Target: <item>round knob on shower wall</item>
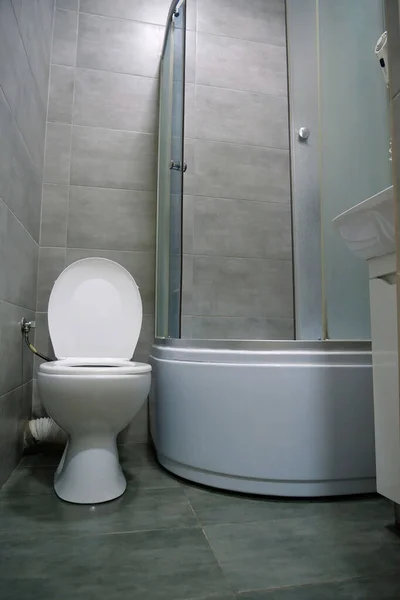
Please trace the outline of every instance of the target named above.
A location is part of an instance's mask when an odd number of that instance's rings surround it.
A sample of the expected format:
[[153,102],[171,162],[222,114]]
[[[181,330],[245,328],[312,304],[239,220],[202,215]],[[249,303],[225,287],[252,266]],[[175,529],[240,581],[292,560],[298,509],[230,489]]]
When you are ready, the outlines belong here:
[[310,131],[307,127],[300,127],[298,133],[299,138],[302,140],[307,140],[310,135],[311,132]]

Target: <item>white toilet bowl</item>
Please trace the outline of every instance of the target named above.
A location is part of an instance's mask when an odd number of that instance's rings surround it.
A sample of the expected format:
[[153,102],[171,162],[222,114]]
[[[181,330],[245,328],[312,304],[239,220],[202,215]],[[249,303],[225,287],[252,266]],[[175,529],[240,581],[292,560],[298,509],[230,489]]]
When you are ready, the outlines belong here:
[[109,501],[123,494],[126,488],[126,481],[120,466],[116,442],[117,433],[124,429],[144,404],[150,389],[151,365],[130,361],[138,340],[142,319],[142,307],[139,291],[131,275],[121,266],[107,259],[91,258],[78,261],[65,269],[54,284],[49,303],[49,330],[57,360],[41,364],[38,373],[38,389],[43,404],[50,416],[68,433],[69,439],[54,479],[55,491],[61,499],[76,503],[95,503]]

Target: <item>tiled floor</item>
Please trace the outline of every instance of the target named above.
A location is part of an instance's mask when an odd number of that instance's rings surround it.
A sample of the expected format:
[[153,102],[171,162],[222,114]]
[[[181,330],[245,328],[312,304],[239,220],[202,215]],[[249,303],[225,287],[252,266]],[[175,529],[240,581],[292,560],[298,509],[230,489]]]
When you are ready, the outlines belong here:
[[0,492],[0,600],[324,600],[400,600],[400,539],[388,524],[392,523],[392,508],[386,501],[377,497],[336,501],[272,501],[222,493],[189,485],[176,479],[158,467],[151,451],[142,445],[121,448],[122,462],[130,485],[124,496],[113,502],[93,507],[72,505],[61,501],[53,494],[52,479],[59,455],[49,452],[27,456]]

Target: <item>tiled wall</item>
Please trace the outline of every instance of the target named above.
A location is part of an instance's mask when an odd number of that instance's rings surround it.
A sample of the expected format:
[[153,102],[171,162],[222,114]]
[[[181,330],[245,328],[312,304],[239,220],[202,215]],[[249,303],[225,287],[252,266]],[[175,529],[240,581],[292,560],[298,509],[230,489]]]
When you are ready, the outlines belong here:
[[[40,240],[37,304],[37,345],[45,352],[51,352],[47,326],[47,310],[49,295],[54,281],[65,266],[81,258],[99,256],[115,260],[129,270],[140,287],[144,312],[142,331],[135,358],[146,361],[153,338],[154,318],[155,239],[158,92],[158,72],[165,25],[171,0],[153,0],[149,2],[134,0],[56,0],[55,28],[53,42],[43,194],[43,205]],[[131,426],[130,439],[142,440],[147,438],[146,406]],[[38,396],[34,394],[34,414],[41,413]]]
[[22,449],[22,431],[25,420],[30,417],[32,389],[32,355],[23,344],[19,323],[22,317],[32,320],[35,314],[40,222],[42,177],[45,135],[50,52],[54,10],[54,0],[0,0],[0,287],[0,485],[4,482],[18,462]]
[[188,31],[187,42],[186,101],[186,161],[189,167],[185,176],[184,218],[183,337],[207,338],[293,339],[293,309],[288,127],[285,0],[197,0],[197,32]]

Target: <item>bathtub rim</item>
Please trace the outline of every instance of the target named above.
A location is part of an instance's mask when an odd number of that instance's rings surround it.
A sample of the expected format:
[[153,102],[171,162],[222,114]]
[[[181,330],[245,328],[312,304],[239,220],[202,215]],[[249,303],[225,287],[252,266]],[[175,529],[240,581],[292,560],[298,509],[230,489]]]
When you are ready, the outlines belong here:
[[324,341],[282,340],[230,340],[155,338],[150,354],[150,359],[166,360],[190,362],[237,363],[248,364],[252,363],[269,364],[309,364],[317,365],[332,364],[371,365],[372,361],[371,341],[355,340],[328,340]]

